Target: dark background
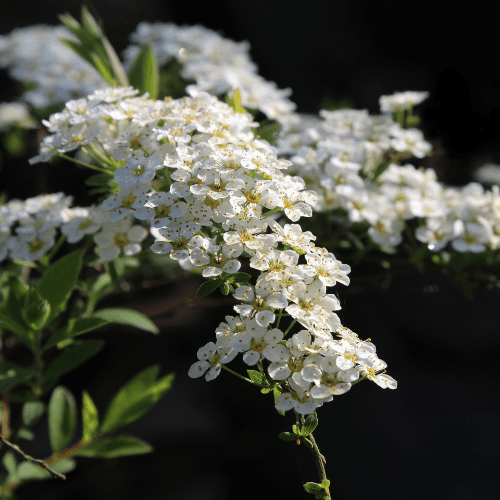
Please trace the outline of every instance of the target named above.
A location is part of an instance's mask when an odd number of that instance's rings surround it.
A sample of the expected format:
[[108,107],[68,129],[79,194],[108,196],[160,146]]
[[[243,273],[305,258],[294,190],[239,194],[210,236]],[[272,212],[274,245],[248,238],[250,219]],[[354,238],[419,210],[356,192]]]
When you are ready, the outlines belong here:
[[[498,423],[500,415],[496,366],[500,347],[498,291],[483,290],[472,304],[462,298],[460,291],[437,277],[419,278],[396,278],[386,290],[338,286],[342,322],[364,338],[371,337],[400,387],[395,391],[383,390],[366,381],[319,410],[318,444],[326,457],[333,499],[366,499],[492,500],[498,498]],[[317,112],[323,99],[350,99],[353,107],[378,112],[378,96],[398,90],[428,90],[432,95],[420,108],[425,133],[440,153],[431,159],[442,180],[457,185],[470,181],[470,172],[485,162],[499,162],[499,123],[500,71],[497,61],[496,17],[479,1],[462,11],[453,3],[445,12],[437,3],[360,0],[321,2],[224,1],[203,3],[162,1],[105,0],[92,2],[116,48],[124,49],[126,38],[140,20],[201,24],[235,40],[248,40],[262,75],[282,88],[291,86],[299,112]],[[273,408],[272,400],[224,373],[213,382],[189,379],[186,373],[200,346],[214,339],[215,328],[231,310],[231,299],[193,299],[201,280],[191,276],[162,282],[146,291],[130,291],[127,304],[149,314],[163,330],[159,337],[125,328],[88,336],[107,340],[105,351],[61,381],[78,396],[86,387],[103,413],[110,396],[139,370],[159,362],[164,373],[177,372],[174,388],[150,414],[123,431],[150,441],[157,451],[149,456],[107,460],[78,459],[78,466],[65,483],[51,481],[22,486],[18,498],[102,500],[110,498],[192,500],[312,498],[301,489],[303,482],[318,480],[309,450],[278,440],[277,434],[293,424],[291,415],[284,419]],[[57,14],[67,10],[77,17],[79,1],[12,2],[0,20],[1,35],[15,27],[41,23],[55,24]],[[26,450],[39,457],[49,453],[48,440],[40,444],[26,442]],[[430,285],[439,284],[438,293],[423,293]],[[23,183],[11,184],[14,191]],[[245,368],[234,361],[235,369]]]

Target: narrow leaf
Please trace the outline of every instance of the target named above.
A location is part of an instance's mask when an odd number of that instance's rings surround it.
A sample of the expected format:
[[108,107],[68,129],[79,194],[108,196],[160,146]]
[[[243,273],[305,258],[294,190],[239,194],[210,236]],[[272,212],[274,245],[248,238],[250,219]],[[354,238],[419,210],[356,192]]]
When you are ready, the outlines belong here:
[[316,428],[318,424],[318,420],[317,415],[316,413],[312,413],[306,419],[302,428],[302,432],[301,432],[303,436],[307,436],[313,432]]
[[121,435],[98,440],[79,450],[75,455],[92,458],[115,458],[123,456],[137,455],[149,453],[153,451],[153,448],[146,442],[138,438],[130,436]]
[[83,427],[83,441],[90,441],[94,436],[97,431],[99,424],[99,420],[98,411],[93,401],[88,393],[84,390],[83,395],[82,415]]
[[68,389],[62,386],[58,386],[53,392],[49,404],[49,434],[51,446],[54,453],[60,452],[70,443],[75,431],[77,422],[76,411],[76,405],[74,397]]
[[60,259],[45,271],[38,285],[38,291],[41,296],[49,302],[51,309],[49,321],[60,313],[69,297],[77,282],[78,277],[82,264],[82,257],[85,250],[77,250]]
[[[18,478],[22,480],[40,480],[51,479],[52,475],[46,470],[40,466],[32,462],[24,461],[19,464],[17,471]],[[66,458],[59,461],[50,468],[61,474],[65,474],[76,468],[76,461],[70,458]]]
[[113,175],[111,174],[104,173],[100,173],[90,176],[85,182],[86,185],[91,186],[105,186],[109,184],[109,182],[113,180]]
[[104,325],[109,324],[109,320],[93,316],[85,318],[78,318],[70,320],[69,321],[65,328],[61,329],[52,336],[44,347],[45,350],[56,345],[60,342],[97,329]]
[[129,85],[128,79],[125,71],[119,58],[116,53],[114,49],[105,36],[101,36],[101,42],[103,46],[107,56],[109,64],[110,64],[117,81],[119,85],[125,86]]
[[81,17],[82,23],[86,30],[93,34],[97,38],[102,37],[102,32],[101,28],[97,22],[94,18],[90,13],[87,7],[83,5],[81,11]]
[[18,366],[12,363],[2,362],[0,365],[0,393],[7,390],[11,389],[18,385],[22,383],[28,383],[28,381],[35,373],[33,369],[25,369]]
[[148,91],[150,99],[156,99],[158,94],[159,82],[159,74],[158,67],[155,55],[150,46],[145,45],[141,50],[133,62],[129,72],[130,85],[138,89],[141,94]]
[[123,308],[109,308],[96,311],[93,316],[107,321],[112,323],[116,323],[126,325],[133,326],[142,330],[156,334],[160,333],[158,327],[145,315],[135,310]]
[[243,283],[247,282],[251,279],[251,275],[244,272],[238,272],[231,275],[231,276],[226,279],[226,281],[237,283]]
[[91,51],[90,55],[91,63],[97,70],[101,75],[105,81],[112,85],[116,85],[117,83],[112,73],[111,73],[106,65],[98,55],[97,53]]
[[6,315],[2,312],[0,312],[0,328],[4,328],[16,334],[29,348],[33,348],[33,340],[32,336],[29,331],[25,326],[18,323]]
[[132,422],[144,415],[170,388],[174,377],[173,373],[155,381],[159,370],[159,366],[153,366],[140,373],[119,390],[111,402],[107,409],[101,429],[102,432],[109,432],[117,428]]
[[50,315],[51,309],[49,302],[41,297],[38,291],[35,288],[31,287],[25,296],[24,305],[22,312],[23,317],[27,325],[34,330],[38,331],[44,327],[48,320]]
[[217,279],[209,281],[208,281],[202,284],[199,288],[196,294],[197,299],[198,298],[203,297],[209,294],[218,288],[221,283],[221,281]]
[[56,358],[48,368],[45,374],[42,390],[43,394],[49,391],[52,387],[62,375],[74,369],[79,366],[99,352],[105,343],[98,340],[89,340],[69,347]]
[[297,439],[297,437],[294,433],[288,432],[283,432],[279,434],[279,438],[286,441],[293,441]]

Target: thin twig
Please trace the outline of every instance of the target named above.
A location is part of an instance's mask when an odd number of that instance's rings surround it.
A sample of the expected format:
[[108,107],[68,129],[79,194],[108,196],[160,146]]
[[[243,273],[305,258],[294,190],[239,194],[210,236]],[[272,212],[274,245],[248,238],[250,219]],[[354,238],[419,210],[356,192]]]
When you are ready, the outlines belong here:
[[36,459],[28,455],[24,452],[16,445],[8,441],[2,436],[0,436],[0,440],[23,456],[26,460],[37,464],[46,470],[55,478],[65,480],[66,476],[57,472],[52,469],[42,460]]

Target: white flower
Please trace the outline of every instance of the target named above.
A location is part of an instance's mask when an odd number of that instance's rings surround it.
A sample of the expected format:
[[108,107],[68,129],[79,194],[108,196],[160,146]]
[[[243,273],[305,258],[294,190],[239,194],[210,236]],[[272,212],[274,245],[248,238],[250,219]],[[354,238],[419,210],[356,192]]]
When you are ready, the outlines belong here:
[[193,364],[188,371],[188,376],[192,378],[196,378],[200,377],[206,373],[205,380],[210,381],[216,378],[219,374],[221,370],[221,363],[225,364],[233,360],[237,353],[237,351],[229,347],[217,347],[212,341],[198,350],[197,355],[199,361]]

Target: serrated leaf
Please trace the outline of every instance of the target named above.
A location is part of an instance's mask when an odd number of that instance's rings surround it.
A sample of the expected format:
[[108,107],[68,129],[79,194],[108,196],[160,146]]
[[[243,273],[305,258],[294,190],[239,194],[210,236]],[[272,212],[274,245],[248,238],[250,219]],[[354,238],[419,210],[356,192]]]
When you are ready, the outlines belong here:
[[251,275],[248,274],[244,272],[238,272],[231,275],[227,278],[226,277],[226,281],[236,283],[243,283],[247,282],[251,279]]
[[309,493],[314,494],[322,492],[323,488],[319,484],[311,482],[309,482],[303,485],[305,490]]
[[43,402],[37,401],[32,401],[24,403],[22,410],[22,419],[25,426],[30,427],[36,424],[44,414],[46,410],[46,406]]
[[109,432],[134,421],[138,419],[142,416],[170,389],[174,376],[170,374],[156,381],[159,370],[159,366],[152,366],[137,375],[119,390],[109,405],[105,415],[101,429],[101,432]]
[[148,317],[141,313],[132,309],[120,308],[107,308],[105,309],[101,309],[95,312],[93,316],[99,318],[106,320],[112,323],[116,323],[124,325],[133,326],[139,329],[153,333],[158,335],[159,329]]
[[247,372],[251,380],[256,384],[262,387],[263,385],[267,385],[265,382],[265,378],[260,372],[253,370],[247,370]]
[[47,269],[44,273],[40,281],[37,289],[40,295],[49,302],[51,309],[49,320],[50,321],[59,314],[64,307],[72,292],[77,282],[78,276],[80,272],[84,250],[82,249],[73,252],[60,259]]
[[130,85],[138,89],[140,94],[148,91],[150,99],[156,99],[158,94],[159,82],[159,75],[158,66],[155,55],[150,46],[144,45],[134,60],[129,71],[129,77]]
[[44,349],[48,349],[56,345],[60,342],[97,329],[109,323],[110,321],[99,317],[91,316],[86,318],[78,318],[69,320],[65,328],[61,329],[52,336],[44,347]]
[[48,392],[62,375],[74,369],[79,366],[99,352],[104,345],[104,341],[94,340],[89,340],[71,346],[63,351],[52,363],[46,371],[42,388],[42,393]]
[[85,390],[83,393],[82,411],[83,431],[83,441],[90,441],[94,436],[99,426],[99,418],[98,411],[93,401],[88,393]]
[[310,414],[305,421],[302,427],[302,431],[301,432],[303,436],[307,436],[313,432],[316,428],[318,424],[318,420],[317,415],[314,411],[314,413]]
[[72,394],[67,388],[60,386],[53,391],[49,404],[48,416],[49,418],[49,436],[52,449],[54,453],[60,452],[70,444],[76,429],[77,421],[76,403]]
[[149,453],[153,451],[153,449],[150,444],[138,438],[130,436],[121,435],[98,440],[79,450],[75,455],[92,458],[115,458],[123,456],[137,455]]
[[209,294],[218,288],[221,282],[221,281],[217,279],[215,280],[211,280],[204,283],[200,286],[196,294],[197,299],[198,298],[203,297]]
[[294,441],[298,438],[297,437],[294,433],[288,432],[283,432],[279,434],[279,438],[286,441]]

